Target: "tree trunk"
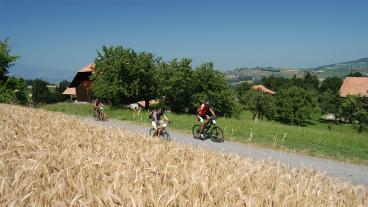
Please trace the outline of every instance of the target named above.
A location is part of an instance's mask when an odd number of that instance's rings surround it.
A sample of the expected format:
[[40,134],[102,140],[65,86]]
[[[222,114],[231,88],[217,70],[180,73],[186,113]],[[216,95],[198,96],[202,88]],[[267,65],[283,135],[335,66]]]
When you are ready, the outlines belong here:
[[257,121],[258,123],[259,113],[257,110],[253,117],[253,119],[256,123]]

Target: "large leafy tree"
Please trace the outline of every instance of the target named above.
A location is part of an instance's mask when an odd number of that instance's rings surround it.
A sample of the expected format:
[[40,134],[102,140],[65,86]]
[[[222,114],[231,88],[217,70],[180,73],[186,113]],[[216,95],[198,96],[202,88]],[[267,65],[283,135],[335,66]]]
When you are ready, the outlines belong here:
[[349,96],[344,99],[344,100],[342,104],[342,116],[347,120],[355,124],[357,129],[359,133],[361,133],[366,130],[367,130],[368,126],[368,97],[364,96],[361,97],[357,96]]
[[303,88],[307,90],[316,90],[316,92],[319,88],[319,86],[320,82],[318,77],[316,77],[318,76],[309,72],[304,76],[303,83]]
[[252,87],[252,85],[250,83],[246,82],[242,82],[241,84],[234,86],[234,88],[236,92],[238,99],[244,96]]
[[241,102],[244,108],[245,109],[251,111],[253,115],[253,120],[256,121],[265,117],[269,119],[274,119],[275,111],[275,103],[274,98],[272,95],[264,93],[260,91],[249,90],[248,92],[243,95],[240,99],[240,104]]
[[339,90],[343,82],[342,78],[340,78],[335,76],[333,77],[328,77],[322,81],[320,88],[320,92],[324,92],[328,90],[332,91],[333,93],[337,93]]
[[32,95],[32,101],[33,105],[36,105],[46,103],[51,103],[52,101],[51,93],[50,92],[47,86],[47,82],[39,79],[35,79],[33,82],[32,87],[32,91],[31,89]]
[[148,101],[157,96],[157,86],[156,65],[157,60],[152,53],[138,53],[131,49],[123,48],[122,46],[112,47],[103,46],[102,52],[98,52],[98,56],[95,60],[96,70],[92,77],[94,81],[92,85],[93,91],[95,96],[107,100],[113,104],[119,104],[142,100],[146,100],[146,106],[148,106]]
[[194,88],[194,95],[192,105],[197,107],[199,104],[205,100],[210,100],[211,104],[216,112],[220,115],[231,117],[237,110],[237,103],[235,102],[236,96],[234,91],[230,87],[224,75],[214,69],[213,63],[205,63],[197,67],[194,73],[194,78],[193,82]]
[[339,114],[341,106],[341,99],[338,94],[337,92],[334,92],[328,89],[319,95],[318,100],[321,111],[326,114],[334,114],[335,116],[335,117]]
[[195,85],[193,83],[195,82],[194,77],[194,72],[191,66],[191,59],[184,59],[179,60],[175,59],[167,63],[163,62],[160,63],[159,79],[160,85],[159,91],[161,96],[165,98],[165,103],[167,107],[176,112],[187,112],[193,110],[193,104],[192,106],[194,90]]
[[4,81],[5,77],[8,72],[9,67],[11,67],[14,63],[19,57],[20,56],[12,55],[10,53],[10,49],[8,46],[8,40],[7,38],[4,40],[0,40],[0,82]]
[[316,96],[312,91],[308,91],[302,88],[294,86],[293,87],[280,90],[276,95],[276,103],[275,101],[276,109],[276,119],[282,122],[293,124],[300,125],[304,124],[310,118],[312,114],[316,109],[317,105],[317,100]]

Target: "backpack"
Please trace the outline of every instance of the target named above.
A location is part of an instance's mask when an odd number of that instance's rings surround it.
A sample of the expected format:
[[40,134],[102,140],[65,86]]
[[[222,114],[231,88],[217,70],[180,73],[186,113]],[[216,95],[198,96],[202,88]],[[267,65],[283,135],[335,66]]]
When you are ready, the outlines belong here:
[[150,111],[148,114],[148,118],[151,119],[152,119],[152,115],[153,117],[154,110]]

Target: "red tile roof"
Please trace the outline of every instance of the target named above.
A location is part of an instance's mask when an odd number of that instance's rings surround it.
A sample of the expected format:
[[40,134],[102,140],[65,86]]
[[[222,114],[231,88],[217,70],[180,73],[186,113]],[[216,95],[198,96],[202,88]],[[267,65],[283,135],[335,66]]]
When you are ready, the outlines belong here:
[[256,85],[252,86],[253,91],[254,90],[258,90],[265,93],[272,94],[272,95],[276,93],[275,92],[269,89],[262,85]]
[[339,93],[341,97],[345,97],[348,95],[358,95],[367,96],[368,94],[368,77],[346,77],[340,89]]

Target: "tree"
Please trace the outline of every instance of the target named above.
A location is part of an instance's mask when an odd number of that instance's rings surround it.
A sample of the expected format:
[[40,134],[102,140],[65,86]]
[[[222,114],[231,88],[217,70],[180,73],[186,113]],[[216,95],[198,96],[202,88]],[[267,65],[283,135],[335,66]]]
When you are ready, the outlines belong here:
[[0,39],[0,83],[5,80],[6,75],[8,72],[9,67],[11,67],[14,63],[19,57],[20,56],[11,55],[10,52],[11,51],[8,46],[8,38],[6,38],[6,39],[2,41]]
[[235,85],[235,90],[238,98],[240,98],[244,96],[252,87],[252,86],[250,83],[246,82],[242,82],[242,83],[236,86]]
[[342,78],[340,78],[335,76],[333,77],[328,77],[322,81],[321,86],[319,90],[320,92],[324,92],[328,90],[332,91],[333,93],[337,93],[339,90],[343,82]]
[[224,75],[214,69],[214,66],[212,62],[199,65],[194,72],[194,80],[191,81],[194,86],[194,92],[193,96],[192,105],[196,107],[205,100],[210,100],[213,107],[217,114],[224,116],[230,117],[234,115],[234,113],[238,111],[238,107],[235,100],[236,96],[234,92],[230,87]]
[[25,92],[26,90],[26,83],[23,79],[19,78],[11,77],[6,77],[2,82],[0,85],[0,102],[18,104],[22,105],[26,105],[28,102],[27,96]]
[[291,80],[283,77],[279,77],[271,75],[272,76],[263,77],[259,83],[270,89],[274,91],[278,91],[281,88],[291,84]]
[[352,71],[345,77],[365,77],[365,75],[360,72],[356,71],[357,72],[352,72]]
[[359,133],[361,133],[366,130],[367,130],[368,124],[368,97],[364,96],[361,97],[357,96],[347,96],[344,100],[342,104],[342,111],[341,115],[349,122],[350,122],[354,123]]
[[269,120],[274,119],[275,111],[274,97],[270,94],[262,93],[264,92],[258,91],[250,90],[241,97],[240,101],[243,105],[244,109],[249,110],[252,112],[254,121],[258,121],[259,117],[261,119],[266,116]]
[[339,113],[341,106],[341,99],[338,94],[337,92],[334,92],[329,89],[326,91],[325,91],[319,95],[318,101],[322,112],[326,114],[334,114],[336,118]]
[[309,72],[306,72],[308,73],[304,76],[303,83],[303,88],[307,90],[316,90],[316,92],[319,88],[319,84],[320,84],[319,78],[316,75]]
[[317,104],[317,100],[316,96],[313,92],[294,86],[293,87],[280,90],[276,95],[276,99],[275,103],[276,109],[276,120],[286,123],[300,125],[304,124],[306,120],[310,119],[311,115],[316,109]]
[[98,52],[98,56],[95,60],[96,67],[95,68],[95,72],[92,76],[93,81],[92,88],[96,97],[107,100],[113,104],[129,103],[141,100],[145,100],[147,105],[149,100],[157,96],[157,89],[156,62],[158,61],[152,53],[137,53],[133,50],[124,48],[122,46],[112,47],[103,46],[102,52]]
[[35,79],[33,82],[32,87],[32,101],[34,105],[36,105],[44,103],[48,103],[52,102],[51,99],[51,94],[48,88],[47,87],[47,82],[39,79]]
[[1,41],[0,39],[0,102],[20,104],[24,105],[28,103],[27,97],[25,92],[26,88],[26,85],[24,80],[20,78],[10,77],[7,76],[8,70],[20,56],[11,55],[10,52],[11,51],[8,46],[8,39]]
[[194,76],[194,72],[191,67],[191,59],[183,59],[179,60],[175,59],[167,63],[163,62],[160,63],[159,76],[159,85],[161,86],[159,90],[161,96],[165,97],[166,106],[170,108],[171,110],[179,113],[188,112],[188,111],[192,112],[195,110],[193,104],[193,97],[195,84]]

